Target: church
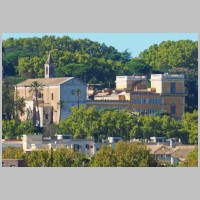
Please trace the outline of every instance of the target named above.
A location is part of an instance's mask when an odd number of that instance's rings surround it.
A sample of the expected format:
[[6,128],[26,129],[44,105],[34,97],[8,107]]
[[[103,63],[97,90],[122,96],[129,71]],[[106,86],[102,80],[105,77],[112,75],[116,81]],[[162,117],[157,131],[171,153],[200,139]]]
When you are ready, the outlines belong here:
[[[50,53],[44,65],[44,78],[28,79],[22,82],[15,85],[15,98],[22,97],[25,99],[25,114],[19,118],[23,121],[31,119],[40,127],[44,127],[51,123],[58,123],[66,118],[70,115],[72,106],[79,106],[87,103],[87,96],[86,91],[87,85],[81,81],[73,77],[67,77],[55,78],[55,67],[52,58]],[[41,87],[39,89],[38,87],[37,98],[35,94],[31,92],[31,84],[36,83]]]

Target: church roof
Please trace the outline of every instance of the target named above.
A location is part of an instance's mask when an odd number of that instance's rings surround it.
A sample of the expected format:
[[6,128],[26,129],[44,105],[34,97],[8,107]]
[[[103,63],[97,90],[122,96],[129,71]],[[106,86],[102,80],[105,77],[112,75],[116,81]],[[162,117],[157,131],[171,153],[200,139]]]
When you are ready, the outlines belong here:
[[49,54],[45,64],[49,64],[53,63],[53,62],[50,52]]
[[43,86],[48,85],[58,85],[62,84],[62,83],[67,81],[75,77],[63,77],[61,78],[42,78],[32,79],[28,79],[22,82],[17,84],[16,86],[30,86],[32,82],[33,83],[35,81],[36,81],[40,84],[45,85]]

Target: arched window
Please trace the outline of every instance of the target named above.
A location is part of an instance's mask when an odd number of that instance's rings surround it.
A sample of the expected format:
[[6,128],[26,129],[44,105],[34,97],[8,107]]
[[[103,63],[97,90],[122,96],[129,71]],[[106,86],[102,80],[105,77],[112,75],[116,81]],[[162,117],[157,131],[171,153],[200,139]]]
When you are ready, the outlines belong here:
[[54,96],[52,92],[51,96],[51,100],[53,100]]

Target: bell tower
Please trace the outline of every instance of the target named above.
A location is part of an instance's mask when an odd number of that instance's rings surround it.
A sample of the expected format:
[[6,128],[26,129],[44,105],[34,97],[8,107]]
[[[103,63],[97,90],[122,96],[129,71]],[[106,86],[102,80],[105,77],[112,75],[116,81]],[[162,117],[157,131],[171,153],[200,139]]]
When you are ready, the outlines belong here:
[[44,77],[47,78],[54,78],[55,76],[55,65],[54,67],[53,62],[50,52],[48,56],[48,57],[44,66]]

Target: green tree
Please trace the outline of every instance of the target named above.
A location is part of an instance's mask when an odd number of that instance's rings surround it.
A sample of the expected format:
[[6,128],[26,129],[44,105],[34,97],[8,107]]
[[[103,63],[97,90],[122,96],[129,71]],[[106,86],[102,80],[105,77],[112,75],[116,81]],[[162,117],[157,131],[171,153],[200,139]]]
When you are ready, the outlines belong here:
[[26,120],[28,121],[20,122],[19,124],[16,128],[16,132],[17,136],[21,136],[25,134],[28,135],[28,134],[32,134],[36,131],[35,126],[36,125],[34,125],[32,120]]
[[114,149],[114,153],[116,158],[116,166],[119,167],[155,167],[157,166],[157,162],[154,158],[150,153],[150,151],[147,147],[147,146],[142,144],[136,143],[132,143],[123,141],[119,141],[116,145]]
[[[37,107],[36,114],[36,126],[40,127],[40,116],[38,104],[38,94],[43,90],[43,86],[42,84],[37,82],[38,81],[34,81],[30,84],[29,88],[30,86],[29,93],[30,93],[34,96],[36,103],[36,109]],[[38,120],[38,124],[37,122]]]
[[114,154],[114,152],[112,148],[113,147],[103,145],[100,149],[96,154],[93,159],[91,165],[93,167],[115,167],[116,165],[116,158]]
[[78,88],[74,91],[73,92],[73,93],[76,97],[77,95],[77,103],[79,109],[80,100],[80,96],[82,92],[81,92],[80,88]]
[[5,150],[3,151],[2,152],[2,159],[26,159],[27,156],[26,153],[24,153],[22,148],[20,148],[16,149],[16,148],[11,146],[7,146]]
[[194,144],[198,144],[198,111],[196,110],[195,109],[193,113],[189,113],[187,112],[183,115],[182,120],[182,129],[187,132],[189,133],[189,143]]
[[18,127],[20,122],[17,120],[2,120],[2,137],[4,138],[8,137],[6,138],[16,138],[18,136],[17,133],[17,127]]
[[56,134],[57,134],[58,129],[58,125],[54,123],[49,124],[46,128],[45,126],[44,129],[43,136],[47,137],[51,137],[55,135]]

